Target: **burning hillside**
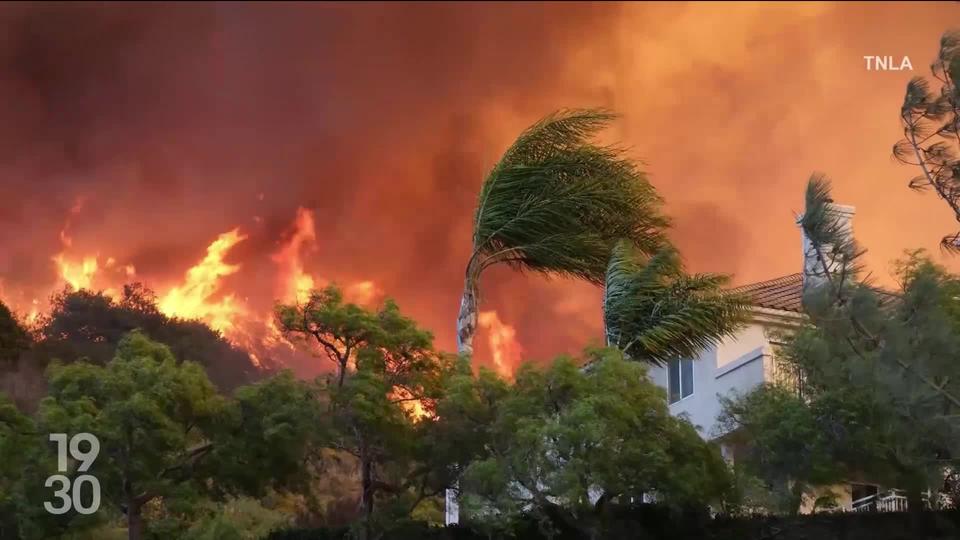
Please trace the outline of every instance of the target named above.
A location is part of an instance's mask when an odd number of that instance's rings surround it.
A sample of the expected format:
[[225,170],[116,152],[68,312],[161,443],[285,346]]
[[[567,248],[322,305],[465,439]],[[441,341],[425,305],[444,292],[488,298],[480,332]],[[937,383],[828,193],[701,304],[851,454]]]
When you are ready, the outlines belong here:
[[[242,288],[253,281],[232,279],[245,271],[245,264],[233,260],[234,251],[251,237],[240,226],[221,233],[206,246],[204,254],[176,280],[169,280],[155,289],[158,310],[169,317],[201,321],[224,336],[231,343],[247,351],[255,364],[260,365],[265,358],[309,372],[328,369],[323,363],[307,359],[278,329],[273,314],[273,302],[304,303],[312,290],[322,288],[332,283],[330,279],[308,270],[312,258],[320,251],[313,211],[302,207],[296,209],[294,218],[265,253],[252,257],[251,265],[266,281],[256,280],[255,285],[269,293],[252,296]],[[125,284],[137,279],[136,267],[129,262],[117,259],[104,250],[91,253],[75,251],[70,225],[81,216],[85,199],[77,198],[60,232],[61,251],[51,257],[59,276],[46,294],[28,298],[22,291],[10,291],[0,288],[0,298],[7,303],[29,323],[36,321],[50,296],[62,290],[75,291],[83,289],[102,292],[115,298]],[[519,361],[519,347],[515,341],[515,330],[500,321],[495,311],[482,313],[481,325],[489,330],[489,339],[494,365],[499,373],[509,375],[512,366]],[[384,292],[371,280],[357,280],[340,283],[347,301],[370,307],[384,299]]]

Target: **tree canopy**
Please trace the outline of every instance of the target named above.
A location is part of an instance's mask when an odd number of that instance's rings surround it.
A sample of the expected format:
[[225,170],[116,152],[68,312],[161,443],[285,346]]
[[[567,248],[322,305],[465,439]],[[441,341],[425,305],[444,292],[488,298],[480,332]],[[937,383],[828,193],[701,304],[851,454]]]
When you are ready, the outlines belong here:
[[14,363],[20,358],[21,354],[29,348],[31,343],[31,338],[27,331],[10,310],[3,302],[0,302],[0,365]]
[[644,365],[626,361],[617,349],[588,351],[591,368],[584,371],[572,358],[560,358],[544,369],[527,363],[516,373],[516,381],[495,404],[488,445],[490,454],[468,466],[463,487],[468,496],[466,502],[477,512],[507,517],[528,511],[548,522],[558,520],[593,537],[600,533],[599,523],[608,504],[615,500],[626,501],[655,495],[660,502],[681,505],[720,502],[730,484],[726,467],[716,447],[704,441],[689,422],[670,414],[663,390],[648,380]]
[[119,343],[130,331],[139,329],[156,341],[169,347],[174,357],[180,360],[190,360],[200,364],[217,387],[227,391],[255,380],[265,374],[253,364],[248,354],[232,345],[219,334],[201,322],[167,317],[158,310],[153,292],[139,284],[125,285],[120,298],[114,299],[104,293],[85,290],[60,292],[52,297],[51,312],[39,321],[39,339],[33,359],[44,363],[54,360],[69,362],[79,359],[102,365],[112,359]]
[[618,348],[629,357],[660,365],[673,358],[695,358],[704,350],[738,331],[747,318],[747,300],[722,289],[730,281],[727,276],[716,274],[687,275],[684,271],[678,253],[671,247],[662,248],[652,256],[645,254],[629,241],[621,240],[614,248],[607,267],[604,286],[603,313],[607,344]]
[[957,397],[960,393],[960,328],[958,324],[960,280],[919,252],[911,253],[897,263],[899,290],[882,291],[863,279],[859,261],[863,252],[833,213],[828,180],[816,174],[808,185],[807,210],[800,223],[817,253],[818,267],[803,300],[811,322],[792,333],[778,351],[781,361],[791,364],[801,373],[803,397],[791,396],[783,389],[764,387],[726,403],[724,419],[729,429],[740,428],[754,447],[747,463],[768,483],[782,486],[785,479],[793,483],[793,506],[805,489],[830,477],[865,478],[907,491],[912,509],[921,509],[920,492],[942,485],[945,468],[956,463],[960,432]]
[[483,182],[474,219],[472,249],[466,268],[465,284],[458,324],[458,352],[470,354],[477,321],[477,298],[480,274],[494,264],[507,264],[517,269],[582,279],[602,285],[610,254],[617,243],[626,238],[644,252],[653,253],[665,243],[664,231],[669,223],[661,211],[662,200],[636,164],[620,148],[595,144],[589,140],[616,117],[603,109],[561,111],[544,118],[523,132],[503,155]]
[[[932,190],[950,207],[956,219],[960,222],[960,192],[955,188],[960,179],[960,30],[951,30],[942,35],[937,56],[931,65],[931,76],[941,85],[938,92],[931,90],[929,81],[921,77],[914,77],[908,82],[900,113],[900,119],[904,137],[893,146],[893,157],[902,163],[918,167],[921,173],[908,181],[909,188],[919,191]],[[960,232],[943,237],[941,244],[947,250],[960,251]]]

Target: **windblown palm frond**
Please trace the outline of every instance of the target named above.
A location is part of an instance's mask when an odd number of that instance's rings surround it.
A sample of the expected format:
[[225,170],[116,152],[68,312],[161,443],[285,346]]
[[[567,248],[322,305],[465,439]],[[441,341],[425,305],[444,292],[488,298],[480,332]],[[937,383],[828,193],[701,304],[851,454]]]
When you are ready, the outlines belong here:
[[664,242],[663,231],[668,222],[660,211],[662,201],[641,171],[617,147],[593,145],[588,139],[611,121],[615,116],[603,110],[574,110],[559,112],[542,120],[524,132],[505,153],[484,182],[475,218],[473,255],[467,272],[477,275],[486,267],[503,262],[518,268],[575,277],[601,284],[611,248],[619,238],[629,238],[644,250],[652,253]]
[[606,335],[609,345],[618,347],[629,357],[659,365],[675,357],[694,358],[703,350],[737,331],[746,320],[748,303],[744,298],[723,290],[728,281],[726,276],[714,274],[688,275],[684,273],[678,254],[668,246],[652,256],[646,255],[629,241],[624,240],[616,245],[607,267],[603,309]]

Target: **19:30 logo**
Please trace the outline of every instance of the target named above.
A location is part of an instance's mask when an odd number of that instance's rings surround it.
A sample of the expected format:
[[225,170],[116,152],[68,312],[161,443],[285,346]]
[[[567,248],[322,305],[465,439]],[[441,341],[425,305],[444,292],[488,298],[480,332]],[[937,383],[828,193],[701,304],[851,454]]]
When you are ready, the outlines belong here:
[[[45,480],[45,487],[55,489],[53,495],[57,499],[44,502],[44,507],[47,512],[58,515],[74,510],[80,514],[93,514],[99,509],[101,501],[101,488],[98,478],[88,474],[79,474],[72,479],[64,474],[68,471],[68,455],[78,462],[76,473],[86,473],[99,454],[101,444],[95,435],[88,433],[80,433],[68,438],[66,433],[51,433],[49,439],[57,444],[58,471],[62,474],[52,475]],[[89,505],[84,502],[84,494],[90,492]],[[85,443],[85,449],[81,448],[81,443]]]

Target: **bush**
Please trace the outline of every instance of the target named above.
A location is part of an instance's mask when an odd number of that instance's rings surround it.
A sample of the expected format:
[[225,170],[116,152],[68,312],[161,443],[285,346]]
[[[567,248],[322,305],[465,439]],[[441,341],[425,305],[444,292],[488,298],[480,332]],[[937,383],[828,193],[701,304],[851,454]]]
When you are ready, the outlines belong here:
[[[674,540],[680,538],[711,540],[757,540],[774,537],[778,540],[944,540],[960,537],[960,511],[923,512],[918,524],[912,522],[909,513],[864,513],[824,514],[790,517],[764,516],[710,519],[701,512],[679,510],[649,505],[614,509],[607,517],[603,540]],[[420,522],[407,522],[388,531],[380,538],[387,540],[586,540],[573,531],[554,529],[549,536],[534,518],[524,517],[516,522],[509,532],[498,534],[483,534],[465,526],[439,527]],[[305,529],[277,531],[266,537],[267,540],[354,540],[347,528],[335,529]]]

